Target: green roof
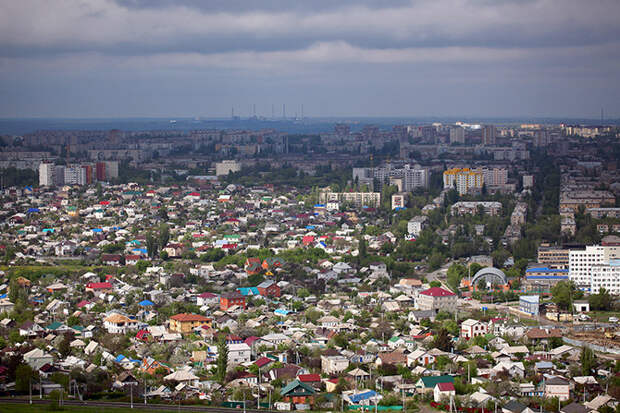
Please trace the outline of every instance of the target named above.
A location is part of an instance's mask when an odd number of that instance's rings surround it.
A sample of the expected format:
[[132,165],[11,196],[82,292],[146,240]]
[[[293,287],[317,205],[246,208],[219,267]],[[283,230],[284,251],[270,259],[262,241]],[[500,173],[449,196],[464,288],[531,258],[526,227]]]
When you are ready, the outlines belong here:
[[279,392],[283,396],[305,396],[312,395],[316,393],[314,389],[309,385],[302,382],[296,379],[290,383]]
[[425,388],[433,388],[439,383],[454,383],[454,379],[452,376],[448,375],[444,375],[440,376],[425,376],[420,378]]
[[47,326],[48,331],[49,330],[55,330],[61,326],[62,326],[62,323],[57,321]]

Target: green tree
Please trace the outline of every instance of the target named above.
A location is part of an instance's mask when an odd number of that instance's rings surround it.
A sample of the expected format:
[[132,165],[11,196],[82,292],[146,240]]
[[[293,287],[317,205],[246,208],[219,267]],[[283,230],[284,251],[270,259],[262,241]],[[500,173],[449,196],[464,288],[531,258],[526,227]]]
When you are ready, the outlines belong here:
[[154,237],[152,233],[152,232],[149,231],[146,236],[146,244],[148,255],[151,259],[157,255],[158,250],[158,246],[157,241]]
[[148,262],[144,260],[139,260],[136,264],[136,268],[140,273],[144,273],[149,266],[149,262]]
[[358,253],[359,260],[364,260],[367,256],[367,243],[363,235],[359,237],[358,245],[359,244],[358,249],[359,255]]
[[162,224],[159,229],[159,235],[158,237],[159,245],[163,248],[167,245],[170,238],[170,233],[169,226],[166,224]]
[[218,347],[218,354],[216,362],[216,370],[215,375],[216,379],[219,383],[224,384],[226,377],[227,368],[228,360],[228,348],[224,339],[222,337],[218,342],[217,349]]
[[444,351],[450,351],[451,347],[451,342],[448,331],[444,328],[441,328],[435,336],[433,342],[434,347]]
[[450,288],[456,293],[460,285],[461,280],[465,276],[467,271],[465,267],[461,264],[453,263],[449,268],[447,272],[447,283]]
[[553,302],[561,309],[565,311],[571,309],[574,297],[576,297],[577,289],[573,281],[561,281],[554,286],[551,290],[553,297]]
[[28,392],[29,387],[31,378],[33,378],[33,369],[29,365],[25,364],[20,364],[15,371],[15,387],[18,392]]
[[593,351],[589,347],[584,346],[581,351],[580,360],[582,374],[585,376],[589,376],[594,368],[596,367],[595,356]]
[[428,262],[429,268],[432,271],[436,270],[440,268],[444,261],[444,258],[442,254],[435,252],[430,257]]
[[591,310],[602,311],[607,311],[611,310],[613,301],[611,296],[608,291],[601,287],[597,294],[593,294],[589,296],[588,301],[590,305]]

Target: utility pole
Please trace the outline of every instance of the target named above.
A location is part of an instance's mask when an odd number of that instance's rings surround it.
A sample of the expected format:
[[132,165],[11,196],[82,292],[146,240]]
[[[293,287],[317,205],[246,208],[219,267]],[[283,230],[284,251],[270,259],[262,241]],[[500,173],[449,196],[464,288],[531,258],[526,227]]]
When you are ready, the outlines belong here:
[[145,406],[147,403],[147,397],[146,395],[147,391],[147,387],[146,378],[145,376],[144,383],[144,402]]
[[131,381],[130,388],[130,408],[133,409],[133,387],[134,383],[132,382]]
[[29,404],[33,405],[32,404],[32,377],[30,377],[29,380]]

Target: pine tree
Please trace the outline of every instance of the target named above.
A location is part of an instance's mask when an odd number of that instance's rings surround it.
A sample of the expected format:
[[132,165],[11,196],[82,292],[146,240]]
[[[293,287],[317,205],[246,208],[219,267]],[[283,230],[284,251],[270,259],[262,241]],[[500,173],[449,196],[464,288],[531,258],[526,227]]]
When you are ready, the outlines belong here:
[[225,380],[226,376],[228,360],[228,348],[226,344],[224,339],[220,339],[218,343],[218,356],[216,362],[216,373],[215,373],[217,381],[223,384]]
[[157,241],[153,236],[152,232],[148,232],[146,236],[146,243],[148,255],[152,259],[157,253],[158,248]]
[[164,224],[160,226],[159,233],[159,245],[163,248],[167,245],[170,237],[170,233],[168,225]]
[[594,352],[590,348],[583,346],[581,353],[580,360],[582,371],[583,376],[590,376],[591,372],[595,366],[595,359]]

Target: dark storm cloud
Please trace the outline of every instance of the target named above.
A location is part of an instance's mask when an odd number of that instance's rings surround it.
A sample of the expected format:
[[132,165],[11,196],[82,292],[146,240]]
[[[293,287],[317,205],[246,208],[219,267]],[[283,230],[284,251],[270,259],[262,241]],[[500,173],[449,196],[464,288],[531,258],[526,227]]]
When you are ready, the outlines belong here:
[[[91,89],[86,96],[100,96],[103,102],[111,100],[110,84],[119,85],[119,93],[135,92],[122,100],[133,104],[127,109],[146,108],[144,114],[164,113],[167,108],[192,109],[186,101],[153,104],[145,95],[149,87],[161,89],[165,78],[189,96],[196,89],[206,98],[219,100],[209,110],[241,100],[256,100],[266,92],[275,100],[293,99],[290,90],[310,97],[324,110],[337,104],[371,112],[398,111],[413,96],[424,98],[428,108],[437,95],[449,96],[452,105],[470,110],[472,83],[485,90],[484,104],[490,110],[520,106],[526,111],[532,106],[506,101],[499,106],[486,97],[495,90],[504,97],[512,93],[521,96],[531,88],[548,91],[538,102],[556,102],[548,87],[578,88],[585,97],[581,103],[557,102],[553,110],[576,112],[597,100],[616,101],[620,63],[620,2],[616,0],[392,0],[384,1],[334,0],[197,1],[179,0],[0,0],[0,89],[7,97],[23,91],[17,98],[0,103],[0,113],[25,113],[29,104],[39,113],[70,109],[56,101],[80,102],[81,90],[64,87],[66,78]],[[366,90],[374,97],[362,106],[358,100]],[[45,105],[55,89],[54,104]],[[166,94],[180,100],[171,87]],[[86,110],[87,104],[78,104],[75,110]],[[479,82],[495,82],[495,88]],[[468,92],[455,95],[454,88]],[[331,96],[318,97],[317,90]],[[611,86],[600,89],[601,82]]]
[[366,0],[311,0],[307,1],[273,0],[252,1],[242,0],[215,0],[207,1],[185,0],[115,0],[118,4],[125,7],[143,9],[154,9],[175,7],[182,6],[206,12],[231,12],[236,13],[252,11],[261,11],[280,12],[284,10],[290,10],[306,12],[311,11],[331,10],[353,6],[358,6],[362,5],[374,9],[390,7],[405,6],[411,3],[407,0],[384,0],[380,1]]
[[129,55],[178,52],[183,53],[219,53],[227,51],[269,51],[303,49],[315,43],[342,41],[359,48],[382,49],[421,47],[458,47],[523,48],[598,45],[620,38],[620,28],[614,16],[620,15],[620,3],[614,0],[584,2],[580,0],[551,1],[547,0],[498,1],[478,0],[437,0],[373,2],[345,1],[330,7],[331,1],[259,1],[209,1],[129,0],[80,2],[76,0],[63,2],[76,7],[64,11],[57,2],[28,5],[29,1],[10,3],[0,20],[0,54],[6,56],[49,55],[55,53],[82,52]]

